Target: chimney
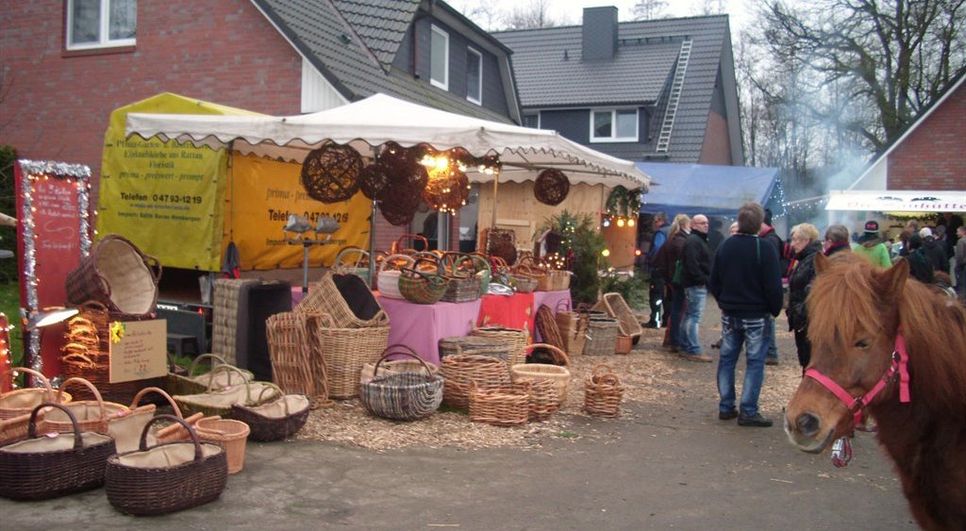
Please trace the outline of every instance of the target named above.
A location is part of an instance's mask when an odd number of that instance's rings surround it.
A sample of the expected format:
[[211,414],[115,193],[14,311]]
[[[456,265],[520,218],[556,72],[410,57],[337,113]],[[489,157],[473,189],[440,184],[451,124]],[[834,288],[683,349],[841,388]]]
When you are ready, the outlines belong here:
[[582,59],[586,61],[607,60],[613,59],[616,54],[618,42],[618,10],[616,6],[605,6],[601,7],[589,7],[583,9],[582,38]]

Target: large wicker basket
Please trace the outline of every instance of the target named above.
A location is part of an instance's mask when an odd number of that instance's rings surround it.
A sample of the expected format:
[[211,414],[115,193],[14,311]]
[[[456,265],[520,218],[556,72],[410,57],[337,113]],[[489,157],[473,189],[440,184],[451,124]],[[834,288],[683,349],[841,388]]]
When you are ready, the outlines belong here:
[[444,338],[440,339],[438,346],[440,358],[443,359],[448,356],[465,354],[470,355],[477,355],[493,357],[504,361],[509,362],[511,346],[507,342],[495,338],[472,335],[470,336],[457,336]]
[[259,406],[245,406],[237,404],[232,406],[232,417],[249,425],[250,431],[249,438],[254,441],[266,442],[284,439],[298,432],[306,423],[310,410],[310,401],[303,395],[294,395],[290,394]]
[[484,272],[479,269],[485,261],[480,261],[466,254],[451,252],[446,252],[441,259],[441,263],[448,282],[447,288],[440,300],[447,302],[469,302],[479,299],[483,293],[481,280],[478,274]]
[[[427,417],[436,411],[442,402],[444,381],[442,377],[434,373],[426,363],[416,355],[401,351],[394,352],[388,347],[374,367],[372,379],[360,385],[360,399],[367,411],[372,415],[393,420],[409,421]],[[414,358],[423,365],[423,372],[400,372],[377,376],[381,363],[393,354],[404,354]]]
[[[512,382],[516,383],[525,379],[538,380],[544,379],[553,381],[560,402],[566,399],[567,392],[571,378],[571,372],[564,366],[536,363],[526,363],[512,366],[510,369]],[[545,348],[553,351],[558,356],[562,356],[564,360],[567,360],[566,355],[563,351],[556,347],[546,344],[535,343],[527,346],[527,350],[532,350],[536,348]]]
[[328,383],[328,397],[338,399],[349,399],[358,395],[360,374],[364,364],[377,361],[382,353],[388,346],[389,326],[361,328],[337,328],[326,314],[318,315],[318,326],[312,327],[325,370],[325,377]]
[[612,317],[617,319],[621,335],[633,337],[640,336],[643,332],[643,328],[630,307],[620,293],[612,292],[603,295],[602,300],[608,314]]
[[471,333],[472,336],[476,336],[498,340],[505,344],[508,355],[506,359],[508,366],[510,366],[521,363],[525,363],[526,355],[526,346],[529,340],[529,335],[526,329],[505,328],[496,326],[484,326],[486,327],[475,328]]
[[557,311],[555,317],[563,344],[562,349],[570,356],[582,355],[587,336],[587,328],[589,317],[586,312],[581,312],[571,311],[568,301],[559,301],[556,309]]
[[506,362],[492,357],[473,355],[454,355],[443,358],[440,371],[445,380],[443,400],[446,405],[457,408],[464,408],[468,406],[470,386],[474,385],[481,390],[505,386],[510,383],[509,374]]
[[438,262],[434,272],[421,267],[427,263],[432,263],[428,257],[418,257],[412,267],[402,268],[399,280],[399,291],[407,301],[419,304],[434,304],[440,301],[449,286],[448,280],[443,274]]
[[[201,505],[217,499],[227,483],[227,467],[226,452],[218,445],[200,442],[194,429],[182,420],[169,415],[158,415],[144,429],[138,450],[111,456],[107,461],[105,472],[105,484],[108,500],[119,512],[140,516],[165,514]],[[148,448],[146,438],[150,425],[161,420],[178,422],[188,432],[192,442],[176,442],[163,444]]]
[[269,317],[266,322],[266,332],[274,381],[285,393],[305,395],[314,401],[323,402],[328,399],[328,387],[325,376],[323,357],[319,350],[318,341],[310,327],[318,326],[313,315],[297,312],[282,312]]
[[92,392],[95,400],[75,400],[64,404],[62,399],[58,399],[65,409],[70,411],[74,418],[59,411],[55,410],[47,412],[44,419],[44,430],[62,433],[67,433],[75,429],[75,424],[83,431],[90,431],[104,434],[108,434],[108,423],[112,417],[129,414],[130,408],[126,405],[103,400],[97,388],[90,382],[82,378],[70,378],[61,383],[60,392],[74,384],[83,385]]
[[584,408],[586,412],[594,416],[613,417],[619,416],[620,411],[620,404],[622,400],[624,389],[618,377],[609,366],[601,364],[594,367],[592,374],[585,382],[585,403]]
[[52,388],[48,379],[42,374],[35,370],[23,367],[15,367],[11,369],[11,374],[19,372],[27,373],[39,380],[43,387],[27,387],[10,391],[0,394],[0,421],[30,414],[37,405],[46,402],[71,402],[72,396],[67,393],[60,393]]
[[137,318],[141,318],[155,312],[158,293],[157,285],[160,278],[162,269],[158,260],[141,252],[132,242],[118,235],[111,234],[103,237],[92,248],[89,255],[81,260],[80,266],[68,274],[66,280],[67,298],[72,304],[79,305],[92,300],[98,301],[106,305],[111,311]]
[[525,424],[529,418],[529,384],[509,385],[486,389],[481,389],[473,383],[469,392],[468,404],[469,408],[470,421],[505,427]]
[[383,376],[396,373],[411,372],[420,373],[427,369],[434,375],[438,374],[439,367],[432,365],[426,365],[419,356],[419,354],[409,346],[402,344],[394,344],[388,346],[384,352],[388,352],[390,356],[394,356],[398,354],[408,356],[404,359],[380,360],[376,363],[368,363],[364,364],[360,375],[360,384],[364,384],[370,381],[377,376]]
[[[366,305],[379,308],[369,319],[361,318],[355,314],[336,284],[333,273],[329,272],[324,275],[318,283],[312,284],[306,297],[295,307],[294,311],[309,314],[329,314],[336,328],[354,328],[387,327],[389,323],[388,314],[378,305],[378,301],[369,293],[370,300],[366,301]],[[352,276],[348,282],[357,282],[355,287],[362,296],[367,295],[358,285],[362,282],[356,277]]]
[[588,338],[585,344],[583,351],[583,355],[611,355],[615,353],[617,340],[619,333],[619,327],[616,319],[597,316],[591,316],[588,322],[587,331]]

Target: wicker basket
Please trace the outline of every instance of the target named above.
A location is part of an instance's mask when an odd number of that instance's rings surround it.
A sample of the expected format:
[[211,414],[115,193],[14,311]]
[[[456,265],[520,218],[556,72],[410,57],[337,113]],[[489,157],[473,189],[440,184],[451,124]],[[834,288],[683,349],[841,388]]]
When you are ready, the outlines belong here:
[[[114,440],[106,435],[86,432],[79,427],[73,414],[60,403],[43,403],[33,409],[28,420],[28,439],[0,447],[0,496],[16,500],[43,500],[97,488],[104,483],[106,459],[116,453]],[[71,421],[72,427],[68,432],[55,435],[37,436],[37,414],[47,406],[60,411]]]
[[405,299],[399,289],[399,279],[401,275],[401,269],[407,267],[412,267],[413,261],[412,256],[401,254],[393,254],[386,257],[381,261],[377,276],[379,292],[381,296],[395,299]]
[[554,312],[548,306],[541,304],[537,311],[535,322],[535,327],[541,338],[544,343],[552,345],[562,350],[564,349],[564,342],[561,334],[558,328]]
[[[395,420],[409,421],[427,417],[436,411],[442,402],[444,381],[442,377],[434,373],[426,363],[416,355],[405,352],[393,352],[388,347],[373,369],[373,379],[360,385],[360,399],[367,411],[374,416]],[[424,372],[401,372],[377,376],[381,363],[391,355],[400,353],[414,358],[422,365]]]
[[494,326],[488,326],[486,327],[476,328],[471,332],[471,336],[475,336],[499,340],[505,344],[508,354],[506,359],[508,366],[510,366],[521,363],[525,363],[526,357],[526,346],[529,340],[529,335],[526,329],[522,329],[506,328]]
[[[571,378],[571,374],[567,367],[556,365],[533,363],[513,365],[510,369],[512,381],[515,383],[524,379],[538,380],[543,379],[553,380],[558,398],[562,403],[566,398],[567,392]],[[549,349],[566,360],[566,354],[559,349],[551,345],[536,343],[527,346],[527,350],[531,350],[535,348],[545,348]]]
[[479,422],[497,426],[515,426],[526,424],[529,418],[529,384],[524,384],[484,389],[479,388],[475,384],[470,389],[468,398],[469,414],[471,422]]
[[438,346],[440,358],[443,359],[448,356],[457,355],[476,355],[493,357],[509,363],[510,355],[510,345],[500,339],[494,338],[473,335],[469,336],[458,336],[443,338],[439,340]]
[[[13,417],[8,419],[0,420],[0,446],[27,439],[29,434],[29,424],[30,414]],[[35,422],[42,423],[44,410],[41,410]]]
[[[227,466],[226,453],[220,446],[200,442],[194,429],[182,420],[169,415],[158,415],[144,429],[138,450],[111,456],[104,470],[106,491],[109,502],[120,512],[140,516],[165,514],[202,505],[218,498],[227,483]],[[148,448],[146,438],[150,425],[159,420],[177,421],[189,434],[192,442],[178,442],[163,444]]]
[[521,378],[514,383],[529,385],[529,420],[538,422],[546,420],[560,409],[562,402],[557,391],[556,385],[553,380],[545,378]]
[[294,395],[290,394],[282,397],[277,400],[258,406],[249,407],[236,404],[232,406],[232,417],[248,424],[250,431],[249,438],[254,441],[265,442],[275,441],[284,439],[298,432],[305,424],[310,411],[310,403],[308,398],[302,395]]
[[633,337],[620,334],[617,337],[615,345],[615,354],[622,355],[626,355],[630,353],[633,347]]
[[[234,404],[240,404],[248,406],[259,405],[275,398],[281,394],[276,385],[266,382],[252,381],[239,385],[215,391],[210,389],[204,393],[184,395],[176,395],[172,397],[186,416],[201,412],[206,416],[217,416],[226,417],[230,415],[231,409]],[[273,390],[272,396],[266,397],[264,391],[266,387]],[[229,370],[238,370],[231,366]]]
[[551,269],[547,271],[548,278],[550,276],[550,291],[560,291],[569,290],[572,273],[566,270],[557,270]]
[[314,318],[308,314],[293,312],[282,312],[269,317],[266,322],[266,334],[268,343],[274,381],[285,393],[304,395],[315,401],[323,402],[329,398],[322,356],[318,350],[318,340],[310,340],[309,328]]
[[624,299],[619,293],[608,293],[603,295],[602,301],[607,312],[610,316],[618,319],[618,322],[621,334],[625,336],[635,337],[640,336],[643,332],[643,328],[630,307]]
[[[351,309],[336,284],[332,272],[327,272],[318,283],[313,284],[306,297],[295,307],[294,311],[309,314],[329,314],[337,328],[363,328],[388,326],[389,322],[388,315],[381,308],[369,319],[359,318]],[[378,306],[378,301],[373,297],[369,304]]]
[[95,244],[87,257],[83,258],[78,268],[68,273],[65,284],[67,288],[67,300],[73,304],[79,305],[92,300],[105,304],[111,311],[137,318],[141,318],[155,312],[158,293],[157,285],[161,275],[161,266],[157,259],[144,254],[130,241],[120,236],[111,234],[104,237]]
[[509,374],[506,362],[492,357],[472,355],[454,355],[443,358],[440,371],[445,380],[443,402],[450,407],[461,408],[467,408],[469,401],[469,393],[471,385],[476,385],[480,390],[505,386],[510,383]]
[[[182,375],[175,372],[169,372],[165,386],[169,393],[181,395],[203,393],[210,387],[214,390],[222,389],[253,380],[255,376],[249,371],[240,369],[229,364],[220,355],[208,353],[196,357],[186,371],[186,375]],[[196,375],[199,364],[203,360],[210,360],[212,366],[211,370],[205,373]],[[226,367],[230,367],[237,370],[230,370]]]
[[[360,277],[367,285],[371,285],[369,281],[369,254],[366,250],[353,246],[348,246],[341,249],[336,256],[331,269],[334,274],[351,274]],[[352,255],[355,254],[354,260]]]
[[60,388],[61,392],[72,384],[79,384],[84,386],[94,395],[94,400],[75,400],[68,403],[58,400],[73,416],[66,415],[59,411],[50,411],[45,415],[43,427],[45,431],[54,431],[60,433],[68,433],[75,429],[75,423],[81,430],[104,434],[108,434],[108,423],[111,418],[129,414],[130,410],[127,405],[104,401],[97,388],[90,382],[82,378],[71,378],[64,381]]
[[388,347],[389,326],[362,328],[336,328],[328,314],[318,315],[318,326],[311,327],[322,357],[325,374],[317,377],[323,377],[327,380],[329,398],[348,399],[357,396],[359,391],[359,381],[362,368],[365,363],[378,361],[380,355]]
[[469,255],[473,261],[477,269],[476,275],[480,282],[480,292],[481,296],[488,293],[489,284],[492,278],[492,269],[489,261],[486,256],[478,253],[470,253]]
[[[376,377],[391,374],[407,372],[423,372],[427,367],[431,374],[436,375],[439,371],[439,367],[432,365],[427,365],[423,363],[417,352],[407,345],[399,344],[394,344],[388,346],[384,352],[389,352],[390,356],[398,354],[408,355],[410,359],[396,359],[381,361],[377,369],[376,363],[365,363],[361,371],[359,383],[364,384]],[[419,359],[411,359],[414,356]]]
[[547,278],[546,274],[541,270],[532,268],[524,264],[512,268],[511,276],[514,281],[517,292],[529,293],[537,290],[541,280]]
[[585,344],[583,351],[583,355],[611,355],[615,353],[616,344],[619,333],[619,328],[617,320],[612,318],[597,316],[591,316],[588,322],[587,329],[587,334],[588,338]]
[[558,301],[557,310],[555,317],[563,344],[562,348],[569,356],[582,355],[587,337],[587,328],[589,317],[587,313],[571,311],[568,300]]
[[250,429],[246,423],[238,420],[224,419],[217,417],[207,417],[198,421],[195,426],[196,433],[202,441],[219,445],[225,450],[228,474],[234,474],[239,472],[244,468],[246,444]]
[[137,449],[139,438],[144,426],[154,417],[157,407],[153,404],[140,405],[142,398],[149,393],[157,394],[166,400],[177,417],[182,418],[181,410],[171,397],[162,389],[155,387],[146,387],[137,394],[132,401],[127,411],[121,412],[109,417],[107,434],[114,438],[117,451],[120,453]]
[[484,272],[479,269],[481,262],[466,254],[451,252],[445,252],[441,259],[441,266],[448,281],[447,289],[441,299],[442,301],[457,303],[478,300],[484,292],[481,291],[482,287],[481,279],[478,274]]
[[[419,252],[425,252],[429,251],[429,240],[424,236],[420,234],[404,233],[398,239],[391,244],[389,254],[406,254],[411,255]],[[408,246],[408,241],[418,241],[422,242],[423,247],[422,251],[418,251],[413,247]]]
[[36,378],[43,384],[44,388],[27,387],[10,391],[0,394],[0,420],[4,420],[31,414],[34,408],[38,405],[45,402],[57,402],[68,403],[73,399],[70,394],[56,391],[52,388],[48,379],[38,371],[23,367],[15,367],[10,369],[12,377],[17,372],[27,373]]
[[624,389],[619,379],[609,366],[601,364],[594,367],[592,375],[585,381],[585,403],[584,408],[587,413],[595,416],[612,417],[618,416],[620,412],[620,404],[622,400]]
[[437,261],[435,273],[423,267],[427,264],[432,264],[432,260],[424,256],[416,258],[412,267],[402,268],[399,280],[399,291],[407,301],[419,304],[434,304],[440,301],[448,288],[449,284],[447,278],[443,276],[441,268]]

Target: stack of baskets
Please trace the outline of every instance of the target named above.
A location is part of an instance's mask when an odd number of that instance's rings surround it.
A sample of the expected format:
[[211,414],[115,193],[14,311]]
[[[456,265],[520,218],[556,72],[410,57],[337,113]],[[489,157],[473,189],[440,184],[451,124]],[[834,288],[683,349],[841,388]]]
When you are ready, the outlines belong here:
[[[314,378],[327,383],[328,398],[347,399],[358,395],[361,369],[366,362],[376,362],[388,345],[389,329],[389,320],[388,316],[365,286],[353,285],[352,275],[337,279],[332,273],[326,273],[318,283],[313,284],[308,294],[293,311],[307,316],[306,339],[309,346],[308,356],[314,360],[321,359],[321,363],[313,362]],[[342,290],[354,297],[365,298],[351,308]],[[342,285],[341,290],[336,281]]]
[[609,366],[601,364],[594,367],[592,375],[585,381],[585,402],[584,409],[590,414],[595,416],[612,417],[618,416],[620,412],[620,404],[622,400],[624,389],[618,377]]
[[485,326],[478,328],[474,328],[470,335],[483,338],[487,338],[497,340],[504,344],[508,353],[506,360],[509,367],[526,362],[526,351],[525,349],[529,339],[529,335],[526,329],[505,328],[497,326]]

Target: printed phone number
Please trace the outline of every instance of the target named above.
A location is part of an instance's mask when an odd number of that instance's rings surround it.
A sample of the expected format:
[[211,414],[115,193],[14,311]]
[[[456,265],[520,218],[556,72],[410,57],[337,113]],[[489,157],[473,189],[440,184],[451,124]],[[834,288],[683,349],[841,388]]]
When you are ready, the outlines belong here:
[[179,195],[157,194],[152,194],[152,200],[157,203],[188,204],[201,204],[203,198],[199,195]]

